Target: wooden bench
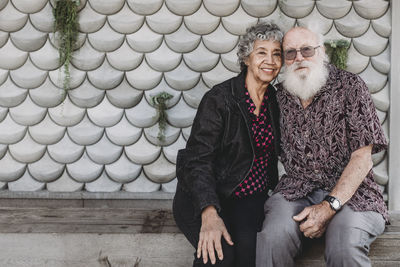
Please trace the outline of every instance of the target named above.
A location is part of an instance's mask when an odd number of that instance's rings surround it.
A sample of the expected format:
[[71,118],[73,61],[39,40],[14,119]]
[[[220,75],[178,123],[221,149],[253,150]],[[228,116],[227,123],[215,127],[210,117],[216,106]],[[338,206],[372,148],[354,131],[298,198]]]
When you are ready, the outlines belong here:
[[[154,208],[157,204],[148,204],[153,200],[149,200],[139,205],[135,201],[127,202],[123,205],[112,202],[103,201],[103,205],[87,205],[90,207],[68,207],[65,201],[57,204],[38,206],[33,203],[27,207],[0,207],[0,266],[10,266],[14,267],[25,266],[51,266],[88,267],[92,266],[157,267],[191,267],[193,249],[176,227],[170,208],[171,200],[165,200],[158,203],[161,209]],[[388,226],[384,234],[378,238],[372,246],[370,254],[374,266],[400,266],[400,213],[391,213],[391,219],[392,225]],[[323,240],[318,240],[306,248],[302,256],[297,262],[299,266],[324,266],[323,255]]]

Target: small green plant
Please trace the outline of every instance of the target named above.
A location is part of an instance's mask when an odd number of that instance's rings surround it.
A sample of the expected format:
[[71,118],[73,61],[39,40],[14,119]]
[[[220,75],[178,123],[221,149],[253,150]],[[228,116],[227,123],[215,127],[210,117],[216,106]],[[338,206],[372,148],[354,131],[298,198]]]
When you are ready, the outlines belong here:
[[72,54],[77,40],[78,34],[77,8],[80,4],[80,0],[55,0],[55,6],[53,9],[53,13],[55,21],[54,24],[54,33],[58,32],[59,46],[59,58],[60,64],[63,64],[65,77],[64,75],[63,87],[65,92],[70,88],[70,71],[69,66],[72,58]]
[[348,53],[348,49],[350,45],[350,43],[346,40],[340,39],[342,40],[330,40],[325,42],[324,44],[331,63],[335,65],[337,67],[341,69],[346,69],[347,65]]
[[157,136],[160,141],[164,141],[165,139],[165,131],[167,120],[167,115],[165,111],[167,110],[166,102],[173,97],[172,95],[166,92],[162,92],[150,98],[152,103],[156,108],[159,114],[158,124],[159,126],[159,131],[158,136]]

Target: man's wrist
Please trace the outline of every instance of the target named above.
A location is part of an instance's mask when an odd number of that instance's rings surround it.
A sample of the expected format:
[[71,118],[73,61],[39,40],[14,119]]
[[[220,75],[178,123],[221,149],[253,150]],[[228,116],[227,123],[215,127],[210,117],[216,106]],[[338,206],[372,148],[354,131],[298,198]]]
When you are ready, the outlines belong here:
[[338,212],[342,207],[342,205],[339,199],[333,196],[329,195],[327,195],[324,199],[323,203],[324,202],[328,203],[328,204],[333,211]]

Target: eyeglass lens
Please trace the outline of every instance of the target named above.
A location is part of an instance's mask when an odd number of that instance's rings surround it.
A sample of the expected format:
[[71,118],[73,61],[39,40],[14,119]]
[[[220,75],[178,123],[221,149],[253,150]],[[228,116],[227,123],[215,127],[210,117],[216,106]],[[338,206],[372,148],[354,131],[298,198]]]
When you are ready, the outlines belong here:
[[315,52],[315,49],[319,47],[320,46],[315,47],[309,46],[305,46],[307,47],[302,47],[299,49],[292,49],[285,51],[285,58],[288,60],[292,60],[296,58],[298,50],[301,54],[303,57],[310,57],[314,56]]

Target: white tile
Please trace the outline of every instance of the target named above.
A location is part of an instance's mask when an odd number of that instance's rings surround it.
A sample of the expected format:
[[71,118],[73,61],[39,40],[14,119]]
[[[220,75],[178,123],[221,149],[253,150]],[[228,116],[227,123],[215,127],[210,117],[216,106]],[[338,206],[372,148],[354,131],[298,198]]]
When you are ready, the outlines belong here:
[[33,163],[29,164],[28,163],[28,168],[29,172],[34,179],[40,182],[46,183],[48,182],[52,182],[59,178],[63,172],[66,165],[55,162],[53,159],[52,160],[46,152],[43,157],[39,160]]
[[376,34],[372,27],[370,27],[368,31],[363,35],[360,37],[353,39],[353,42],[356,49],[363,54],[367,56],[375,56],[379,54],[385,50],[387,46],[388,42],[388,39],[380,36]]
[[160,133],[159,125],[157,124],[153,125],[152,127],[146,128],[145,127],[144,131],[145,136],[149,142],[157,146],[166,146],[171,144],[176,141],[180,133],[180,129],[172,126],[171,125],[167,123],[165,127],[164,136],[165,137],[161,140],[158,138]]
[[[45,0],[46,4],[40,11],[33,14],[30,14],[29,17],[30,21],[35,28],[43,32],[53,32],[54,30],[54,17],[52,11],[53,10],[50,1],[46,1]],[[30,2],[34,3],[34,0]]]
[[166,5],[170,11],[177,15],[185,16],[190,15],[197,11],[199,9],[202,2],[201,0],[189,0],[191,1],[183,0],[167,0],[165,1]]
[[137,179],[136,179],[132,182],[123,185],[123,189],[124,191],[133,192],[143,193],[144,192],[154,192],[159,190],[161,186],[157,183],[155,183],[151,181],[147,178],[143,172],[142,172]]
[[186,141],[188,140],[191,133],[191,128],[193,127],[189,126],[191,127],[183,128],[182,131],[183,135]]
[[53,182],[47,183],[46,185],[46,189],[50,192],[77,192],[82,190],[84,186],[84,183],[79,183],[75,181],[71,178],[66,170],[64,170],[64,171],[60,178],[59,178]]
[[96,143],[95,144],[86,146],[86,152],[89,158],[94,162],[98,164],[110,164],[114,162],[121,156],[122,150],[123,148],[110,142],[106,136],[107,135],[103,135],[103,137]]
[[324,40],[339,40],[341,39],[346,40],[351,43],[352,39],[348,37],[343,36],[342,34],[337,31],[336,27],[332,27],[330,31],[324,36]]
[[124,79],[116,88],[108,90],[106,90],[106,95],[109,101],[115,106],[121,108],[129,108],[133,107],[137,104],[138,104],[142,97],[143,93],[143,91],[134,88]]
[[[58,49],[60,47],[60,43],[61,37],[59,32],[53,33],[55,32],[51,32],[50,34],[49,32],[49,39],[52,45]],[[77,38],[75,43],[74,48],[76,50],[83,46],[87,38],[87,34],[86,33],[78,32]]]
[[0,106],[5,107],[14,107],[20,104],[26,99],[27,93],[28,91],[17,86],[12,82],[10,78],[8,78],[0,87]]
[[387,158],[386,158],[381,162],[377,165],[378,166],[373,167],[374,177],[375,180],[378,184],[383,185],[387,185],[388,181],[388,165]]
[[102,28],[106,22],[107,17],[105,15],[98,13],[92,9],[91,5],[86,5],[85,8],[80,11],[78,17],[79,30],[84,33],[91,33],[96,32]]
[[390,68],[390,47],[388,46],[382,53],[374,57],[371,57],[371,62],[373,67],[378,71],[384,74],[389,74]]
[[24,51],[17,49],[12,43],[11,39],[9,38],[7,42],[0,50],[0,68],[5,69],[16,69],[22,66],[26,61],[28,57],[28,53]]
[[20,125],[14,122],[8,114],[3,121],[0,122],[0,143],[5,144],[13,144],[18,142],[22,140],[25,135],[27,131],[27,127],[25,126]]
[[38,50],[39,49],[44,45],[47,39],[47,33],[41,32],[34,28],[30,22],[28,21],[23,28],[15,32],[10,33],[10,37],[13,42],[14,45],[20,50],[29,52]]
[[9,34],[8,32],[0,31],[0,47],[3,47],[7,42],[9,38]]
[[45,44],[39,50],[32,52],[29,53],[30,61],[31,59],[32,63],[40,69],[45,70],[54,70],[60,67],[59,53],[58,50],[53,46],[49,40],[47,40]]
[[20,87],[22,88],[31,89],[39,87],[44,82],[47,77],[47,71],[44,71],[39,69],[35,66],[32,63],[30,59],[28,59],[23,66],[15,70],[11,70],[10,72],[10,76],[15,84]]
[[385,13],[388,8],[389,4],[389,1],[381,0],[360,0],[358,1],[354,1],[353,4],[354,7],[357,12],[358,13],[363,17],[367,19],[376,19],[380,17]]
[[314,7],[315,3],[313,0],[287,0],[285,1],[279,1],[279,6],[280,8],[287,16],[295,18],[302,18],[310,14]]
[[177,184],[177,180],[176,178],[167,183],[163,183],[161,186],[161,191],[169,193],[175,193],[176,191]]
[[227,53],[223,54],[221,54],[221,60],[224,66],[229,70],[233,72],[239,73],[240,71],[240,67],[238,62],[237,49],[238,48],[236,48],[231,51]]
[[182,128],[190,126],[193,122],[197,110],[193,108],[186,104],[182,97],[182,99],[178,102],[178,104],[171,108],[166,111],[168,116],[168,120],[171,125],[180,128]]
[[185,53],[189,52],[193,50],[199,45],[201,38],[202,37],[188,30],[184,23],[182,23],[179,29],[173,33],[166,35],[165,36],[165,41],[169,48],[176,52],[181,53]]
[[127,41],[131,48],[138,52],[149,52],[153,51],[158,48],[161,44],[163,39],[163,36],[154,32],[148,27],[146,23],[144,23],[142,27],[137,31],[131,34],[127,35],[126,36]]
[[215,68],[210,71],[206,72],[202,74],[202,77],[206,85],[211,88],[211,87],[237,75],[237,73],[232,72],[225,68],[221,62],[219,62]]
[[148,90],[144,91],[144,95],[148,103],[154,108],[157,108],[153,105],[152,98],[160,93],[164,92],[169,94],[173,97],[165,102],[167,108],[169,108],[173,106],[179,101],[181,94],[179,91],[175,90],[168,85],[165,81],[164,78],[156,87],[150,90]]
[[212,15],[211,13],[206,10],[206,8],[202,5],[194,14],[187,16],[184,17],[184,22],[187,28],[192,32],[199,35],[203,35],[208,34],[214,31],[218,26],[220,22],[220,18],[217,16]]
[[122,186],[120,183],[117,183],[111,180],[105,172],[103,172],[101,176],[93,182],[89,182],[85,184],[85,189],[90,192],[116,192],[120,190]]
[[83,116],[85,117],[76,125],[70,127],[69,126],[67,130],[70,137],[74,142],[80,145],[90,145],[95,143],[98,142],[103,135],[104,131],[104,128],[102,127],[97,126],[89,120],[87,116]]
[[37,161],[42,157],[46,150],[46,146],[37,143],[31,138],[29,134],[26,134],[24,138],[19,142],[18,143],[9,145],[9,150],[14,159],[15,159],[20,162],[27,163],[31,163]]
[[183,96],[185,100],[190,106],[194,108],[198,108],[198,104],[199,105],[202,98],[206,92],[210,90],[210,88],[205,85],[202,79],[199,82],[193,89],[186,91],[183,92]]
[[225,30],[223,26],[221,24],[215,31],[209,34],[202,37],[202,40],[204,44],[207,48],[208,49],[215,53],[226,53],[232,50],[236,45],[238,41],[238,36],[233,35]]
[[299,26],[308,28],[309,29],[315,32],[322,34],[326,34],[330,30],[332,26],[333,20],[331,19],[326,18],[320,14],[316,8],[309,14],[309,15],[303,18],[299,18],[297,22]]
[[380,35],[384,37],[389,37],[391,33],[391,24],[392,20],[391,13],[391,9],[389,8],[385,14],[381,17],[377,19],[371,21],[371,24],[375,31]]
[[63,101],[65,94],[64,90],[57,87],[50,81],[50,78],[47,78],[44,83],[37,88],[29,90],[29,94],[33,102],[37,104],[38,106],[50,108],[58,105]]
[[113,29],[119,33],[128,34],[132,33],[136,31],[143,25],[145,17],[143,15],[139,15],[133,12],[126,3],[125,4],[121,10],[114,14],[107,17],[108,22]]
[[184,139],[182,133],[177,140],[175,142],[168,146],[163,147],[163,153],[166,158],[167,159],[171,162],[175,164],[176,164],[176,158],[178,151],[179,150],[185,148],[186,144],[186,140]]
[[0,30],[10,32],[14,32],[19,30],[26,24],[28,17],[28,15],[17,10],[14,6],[12,2],[13,1],[8,1],[8,4],[1,10],[0,11]]
[[106,0],[90,0],[90,5],[96,12],[107,15],[111,15],[119,11],[123,6],[125,2],[125,0],[112,0],[114,1]]
[[223,26],[227,29],[226,30],[232,34],[237,35],[243,35],[246,33],[246,29],[250,26],[256,24],[258,20],[257,18],[251,16],[243,10],[243,8],[239,6],[239,8],[232,14],[226,17],[221,18]]
[[164,73],[164,76],[167,83],[173,88],[177,90],[187,90],[193,88],[198,82],[200,78],[200,73],[198,73],[188,68],[184,62],[182,61],[180,65],[175,69],[169,72]]
[[42,183],[35,180],[31,176],[28,171],[26,171],[23,176],[19,179],[15,181],[11,182],[8,183],[8,189],[11,191],[36,191],[43,190],[45,187],[45,183]]
[[387,117],[388,113],[386,112],[381,111],[377,109],[376,108],[377,115],[379,120],[381,124],[383,124],[388,116]]
[[268,16],[266,20],[269,21],[270,21],[278,25],[280,29],[284,32],[286,32],[290,29],[295,26],[296,20],[295,18],[289,17],[284,14],[280,8],[276,8],[274,12],[270,15]]
[[207,10],[214,15],[222,17],[231,15],[238,7],[240,3],[240,0],[203,0],[203,3]]
[[372,99],[374,103],[376,108],[382,111],[383,111],[387,112],[389,108],[390,103],[389,92],[389,87],[387,86],[383,88],[383,89],[376,93],[372,94]]
[[338,31],[343,35],[347,37],[357,37],[362,35],[368,30],[370,23],[370,21],[361,17],[356,13],[354,9],[351,9],[349,13],[345,16],[342,18],[335,20],[335,25]]
[[86,153],[83,153],[82,157],[80,159],[73,163],[67,164],[67,170],[72,179],[73,179],[78,182],[83,183],[91,182],[97,179],[101,174],[103,170],[103,165],[100,165],[95,163],[88,157]]
[[67,134],[65,134],[63,138],[57,143],[52,145],[48,145],[47,149],[50,156],[57,162],[66,164],[67,163],[72,163],[78,160],[82,155],[84,151],[84,146],[81,146],[73,142]]
[[52,121],[50,117],[47,115],[41,122],[35,125],[29,127],[29,132],[33,140],[39,144],[48,145],[54,144],[58,142],[64,137],[66,130],[66,128],[62,126],[57,125],[56,123]]
[[1,122],[5,119],[8,114],[9,109],[5,107],[1,107],[0,105],[0,122]]
[[254,17],[266,17],[270,15],[275,9],[277,6],[277,0],[264,1],[254,0],[242,0],[241,3],[242,8],[249,14]]
[[181,60],[182,56],[180,53],[177,53],[168,48],[168,46],[163,42],[160,47],[156,50],[145,55],[146,60],[150,67],[157,71],[163,72],[170,71],[176,68],[179,64]]
[[334,1],[328,0],[321,0],[316,2],[317,7],[319,12],[324,16],[331,19],[338,19],[343,17],[348,13],[352,6],[352,2],[351,1],[343,0],[338,0]]
[[26,164],[19,162],[12,158],[8,151],[0,160],[0,182],[9,182],[14,181],[20,178],[24,173],[26,169]]
[[1,85],[7,80],[9,73],[9,71],[8,70],[0,69],[0,85]]
[[38,123],[43,120],[43,119],[46,115],[47,111],[46,109],[35,104],[30,98],[31,97],[26,97],[25,101],[19,105],[15,107],[10,108],[9,112],[12,119],[19,124],[24,125],[34,125]]
[[143,166],[144,173],[145,173],[148,178],[152,181],[156,183],[165,183],[169,182],[176,177],[175,170],[175,165],[165,159],[165,157],[161,154],[159,158],[151,164]]
[[135,13],[143,15],[149,15],[153,14],[158,11],[161,7],[163,3],[163,0],[127,0],[127,2],[129,6]]
[[354,48],[353,44],[351,44],[348,50],[348,55],[347,66],[346,70],[351,72],[354,73],[360,73],[365,69],[366,69],[369,63],[370,58],[367,56],[365,56],[360,53]]
[[147,102],[145,98],[142,98],[142,100],[135,107],[125,110],[125,113],[127,118],[130,123],[137,127],[149,127],[157,122],[159,116],[155,108],[151,107],[149,103]]
[[129,183],[133,181],[138,177],[141,172],[142,168],[142,166],[131,162],[126,156],[123,152],[121,156],[118,160],[111,164],[105,166],[105,171],[112,180],[118,183]]
[[161,147],[156,146],[147,141],[144,135],[144,133],[141,138],[134,144],[129,146],[125,146],[124,150],[127,157],[133,162],[137,164],[148,164],[152,162],[157,159],[158,156],[160,155]]
[[371,93],[375,93],[381,90],[386,85],[387,81],[387,75],[383,74],[382,74],[374,69],[370,63],[369,65],[361,74],[360,72],[360,76],[364,81],[368,87],[368,88]]
[[104,62],[105,54],[104,52],[100,52],[93,48],[89,42],[90,41],[86,40],[82,47],[81,47],[72,54],[72,64],[78,69],[87,71],[89,70],[93,70],[97,68]]
[[49,114],[52,120],[56,122],[58,124],[62,126],[72,126],[78,124],[83,118],[85,114],[85,109],[83,109],[77,106],[71,102],[68,96],[67,96],[61,104],[54,107],[48,109]]
[[162,73],[154,70],[151,68],[149,66],[144,60],[143,63],[137,68],[131,71],[127,72],[126,73],[126,77],[128,81],[131,85],[137,89],[144,90],[152,89],[153,88],[161,81],[162,77]]
[[173,32],[177,30],[181,24],[182,22],[182,16],[178,16],[173,13],[164,5],[163,5],[160,10],[159,10],[154,14],[150,15],[146,17],[146,22],[151,29],[156,32],[160,34],[168,34]]
[[93,33],[88,33],[88,38],[91,44],[95,49],[99,51],[108,52],[113,51],[119,48],[122,44],[124,40],[125,36],[122,34],[116,32],[111,28],[107,22],[106,22],[102,28],[100,30]]
[[39,11],[45,6],[48,1],[49,0],[34,0],[36,1],[28,0],[12,0],[9,2],[12,2],[17,9],[21,12],[26,13],[35,13]]
[[7,5],[8,1],[9,0],[0,0],[0,11],[2,9]]
[[[69,85],[70,89],[76,88],[82,84],[86,77],[86,72],[80,70],[76,68],[71,64],[69,65],[70,79]],[[55,70],[49,71],[49,76],[51,80],[57,87],[62,88],[63,88],[64,83],[65,73],[64,66],[61,66],[61,67]]]
[[135,51],[128,45],[126,41],[122,44],[122,46],[121,47],[114,51],[110,52],[107,53],[107,59],[110,65],[114,68],[121,71],[127,71],[132,70],[136,68],[142,63],[143,57],[143,53],[140,53]]
[[72,102],[77,106],[81,108],[88,108],[96,106],[102,101],[105,95],[105,91],[97,88],[90,83],[86,78],[85,80],[82,84],[82,85],[74,89],[68,91],[68,94]]
[[136,142],[140,137],[142,133],[142,128],[136,127],[129,123],[129,122],[124,115],[119,123],[111,127],[106,128],[106,134],[110,141],[117,145],[123,146],[130,145]]
[[189,53],[184,54],[183,58],[187,66],[197,72],[203,72],[208,71],[215,67],[218,62],[219,58],[219,54],[213,52],[209,50],[204,46],[203,42],[200,42],[199,46],[193,51]]
[[373,154],[372,155],[372,159],[374,166],[378,165],[385,157],[386,155],[386,151],[384,150],[377,153]]
[[109,64],[107,60],[104,60],[103,64],[98,68],[94,70],[90,71],[87,72],[87,75],[90,82],[96,87],[100,89],[104,89],[105,90],[114,88],[119,85],[122,81],[124,77],[124,72],[115,69]]

